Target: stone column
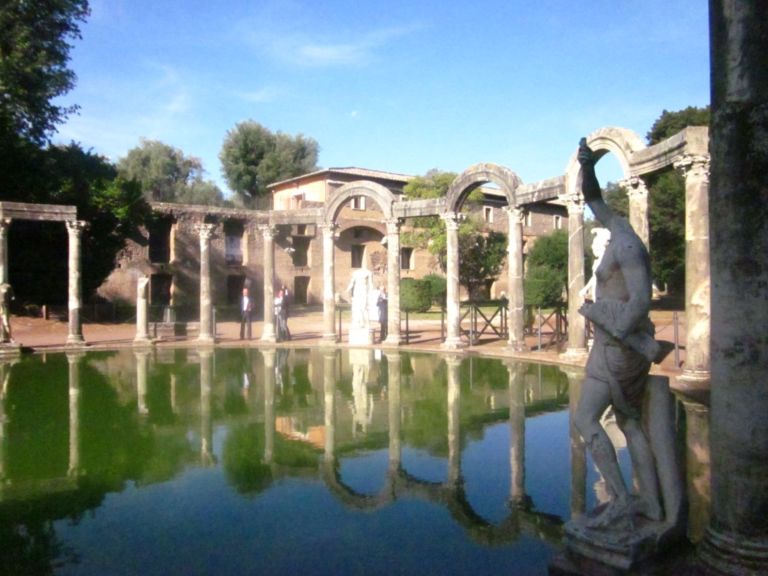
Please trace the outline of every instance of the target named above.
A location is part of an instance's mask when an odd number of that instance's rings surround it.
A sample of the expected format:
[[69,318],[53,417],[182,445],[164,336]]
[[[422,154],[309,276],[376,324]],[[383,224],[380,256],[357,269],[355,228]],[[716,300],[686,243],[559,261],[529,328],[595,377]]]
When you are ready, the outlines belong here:
[[580,198],[569,198],[567,203],[568,215],[568,232],[569,236],[568,245],[568,346],[566,354],[570,356],[582,356],[587,354],[586,341],[585,319],[578,311],[582,303],[582,298],[579,293],[584,286],[584,205]]
[[335,243],[334,239],[335,229],[335,224],[324,224],[320,226],[323,236],[323,313],[324,333],[321,340],[327,343],[337,343],[339,335],[336,334],[336,327],[335,320],[336,310],[335,287],[334,258]]
[[82,325],[81,310],[82,306],[81,287],[81,235],[87,224],[83,221],[65,221],[68,235],[68,246],[69,250],[68,259],[68,309],[69,313],[68,332],[66,342],[67,346],[79,346],[85,344],[82,332]]
[[448,484],[453,487],[459,486],[461,482],[461,464],[460,411],[460,373],[461,357],[453,354],[445,358],[447,369],[447,393],[448,427],[447,433],[448,445]]
[[6,407],[5,403],[7,395],[10,375],[12,364],[3,361],[0,365],[0,485],[4,484],[6,480],[6,466],[5,462],[6,446],[5,440],[6,436],[6,425],[8,422],[8,418],[6,415]]
[[210,224],[202,223],[197,225],[197,230],[199,234],[200,248],[200,310],[198,343],[203,344],[213,344],[215,339],[212,330],[212,301],[210,267],[210,241],[214,232],[215,224]]
[[263,237],[263,264],[264,274],[263,283],[264,305],[262,336],[261,341],[272,343],[276,342],[275,318],[274,305],[274,269],[275,265],[274,246],[274,240],[276,229],[272,226],[262,226],[261,230]]
[[695,543],[699,543],[703,538],[710,519],[711,497],[711,470],[709,424],[709,408],[705,405],[685,398],[682,402],[685,411],[686,449],[685,471],[686,475],[686,489],[688,504],[688,538]]
[[768,22],[768,4],[763,0],[710,0],[710,28],[712,100],[710,143],[711,165],[710,207],[711,319],[711,388],[710,425],[712,489],[711,523],[699,552],[706,566],[725,574],[764,574],[768,563],[768,416],[768,353],[766,289],[768,282],[768,219],[766,215],[768,180]]
[[526,349],[524,337],[525,317],[523,247],[523,230],[524,210],[517,207],[511,207],[507,209],[508,217],[509,238],[508,243],[508,281],[509,333],[508,346],[515,351],[522,351]]
[[398,346],[401,342],[400,335],[400,225],[400,219],[395,218],[387,221],[387,289],[388,295],[387,311],[388,315],[386,345]]
[[80,389],[80,382],[79,365],[83,355],[76,352],[68,352],[66,355],[68,363],[68,384],[69,406],[69,453],[68,476],[78,476],[80,469],[80,415],[79,411]]
[[639,177],[633,176],[618,183],[627,191],[629,207],[629,222],[631,226],[648,249],[649,247],[649,205],[648,201],[649,193],[644,181]]
[[148,327],[148,288],[149,279],[145,274],[138,279],[137,286],[136,321],[136,334],[134,340],[134,345],[146,345],[151,343]]
[[686,247],[685,259],[686,269],[686,358],[681,382],[700,387],[707,387],[710,379],[710,305],[709,208],[709,158],[686,155],[675,163],[675,167],[685,176],[685,225]]
[[8,233],[11,222],[11,219],[4,218],[0,218],[0,284],[7,283],[9,279],[8,272]]
[[459,250],[458,241],[459,215],[455,213],[441,215],[446,227],[447,243],[447,268],[446,272],[447,280],[447,338],[442,344],[443,349],[453,350],[464,346],[460,336],[460,294],[459,271]]

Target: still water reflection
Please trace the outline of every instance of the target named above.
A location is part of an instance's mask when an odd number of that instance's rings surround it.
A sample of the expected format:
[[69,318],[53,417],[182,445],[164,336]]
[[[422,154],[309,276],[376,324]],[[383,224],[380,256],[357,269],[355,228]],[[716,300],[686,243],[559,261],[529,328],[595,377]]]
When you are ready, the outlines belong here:
[[[569,428],[568,407],[574,405],[578,379],[569,379],[559,368],[486,359],[357,350],[220,350],[212,351],[178,350],[130,351],[26,357],[13,364],[0,364],[0,545],[3,573],[110,574],[544,574],[549,561],[559,549],[563,522],[600,498],[600,482],[577,436]],[[625,473],[629,474],[627,457],[619,450]]]

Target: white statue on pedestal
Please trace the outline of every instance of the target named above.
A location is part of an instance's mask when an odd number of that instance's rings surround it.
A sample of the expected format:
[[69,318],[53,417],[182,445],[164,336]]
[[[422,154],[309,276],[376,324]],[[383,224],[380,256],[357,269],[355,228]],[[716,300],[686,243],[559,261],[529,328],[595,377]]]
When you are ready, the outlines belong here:
[[373,289],[373,282],[371,272],[365,268],[361,268],[353,272],[347,291],[351,296],[351,305],[352,317],[349,332],[349,344],[355,344],[368,345],[372,344],[372,337],[370,328],[369,303],[370,295]]

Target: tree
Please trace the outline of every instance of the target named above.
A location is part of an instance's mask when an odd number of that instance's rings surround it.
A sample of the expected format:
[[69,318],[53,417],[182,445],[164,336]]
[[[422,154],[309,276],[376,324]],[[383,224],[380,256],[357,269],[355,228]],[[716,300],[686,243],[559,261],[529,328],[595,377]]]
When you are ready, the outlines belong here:
[[[249,120],[238,124],[227,133],[219,156],[228,185],[236,193],[247,203],[255,203],[267,196],[267,186],[271,183],[301,175],[316,170],[319,146],[316,141],[300,134],[294,137],[280,132],[274,134],[268,129],[255,121]],[[268,206],[268,201],[262,200],[262,204]]]
[[[683,176],[671,170],[650,176],[647,180],[649,191],[649,225],[651,266],[653,278],[659,286],[666,285],[671,293],[682,293],[685,288],[685,186]],[[674,112],[664,110],[647,135],[648,143],[652,145],[672,136],[688,126],[708,126],[710,118],[710,110],[708,106],[704,108],[690,107]]]
[[[126,239],[137,234],[139,225],[149,216],[149,208],[143,199],[138,184],[118,178],[116,168],[103,157],[84,150],[76,143],[65,146],[52,146],[38,154],[41,177],[33,184],[34,200],[57,204],[75,205],[78,219],[89,223],[82,236],[82,285],[85,296],[90,296],[114,268],[116,254],[124,247]],[[19,221],[12,224],[10,238],[10,277],[18,299],[23,302],[46,303],[64,303],[67,292],[67,242],[65,228],[56,224]]]
[[527,270],[524,285],[526,304],[538,307],[554,307],[562,305],[568,279],[568,240],[567,233],[562,230],[557,230],[551,234],[538,238],[528,254],[527,261]]
[[146,199],[155,201],[213,205],[222,205],[226,203],[221,192],[213,182],[203,180],[204,171],[201,162],[198,158],[185,156],[183,152],[159,141],[149,140],[142,140],[140,145],[130,150],[127,155],[119,160],[117,167],[119,175],[126,180],[134,180],[139,184]]
[[461,264],[459,268],[459,283],[466,288],[471,298],[480,298],[486,296],[491,284],[499,277],[505,261],[507,250],[507,238],[505,234],[495,231],[485,232],[476,232],[459,236],[459,260]]
[[76,106],[65,106],[55,103],[55,99],[64,95],[72,89],[76,78],[74,72],[67,68],[72,40],[80,38],[79,26],[89,14],[88,0],[5,0],[0,7],[0,137],[3,141],[11,137],[22,138],[38,144],[45,143],[55,126],[76,110]]

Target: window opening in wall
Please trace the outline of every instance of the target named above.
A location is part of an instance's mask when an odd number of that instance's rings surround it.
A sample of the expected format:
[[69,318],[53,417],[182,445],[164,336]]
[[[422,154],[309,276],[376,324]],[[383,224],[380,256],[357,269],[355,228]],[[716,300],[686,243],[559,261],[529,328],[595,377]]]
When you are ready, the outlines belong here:
[[233,221],[228,221],[224,223],[225,245],[225,260],[228,265],[242,265],[243,261],[243,250],[242,252],[244,227],[241,222]]
[[290,209],[297,209],[301,208],[301,206],[306,196],[302,193],[303,194],[298,194],[291,197],[290,202]]
[[301,236],[293,236],[293,246],[294,250],[292,254],[293,265],[296,267],[304,267],[308,266],[308,255],[310,242],[310,238]]
[[149,258],[151,263],[169,263],[171,254],[171,240],[172,220],[169,218],[154,218],[148,226],[149,238]]
[[229,275],[227,278],[227,305],[233,306],[240,304],[243,288],[245,284],[245,277],[242,275]]
[[484,206],[483,209],[483,217],[485,222],[488,223],[492,223],[493,221],[493,208],[488,206]]
[[153,306],[168,306],[171,302],[172,274],[160,273],[150,275],[150,304]]
[[402,270],[409,270],[413,269],[413,247],[402,247],[400,255],[400,266]]
[[293,296],[292,296],[294,304],[308,304],[308,292],[310,277],[308,276],[296,276],[294,279]]
[[351,268],[362,268],[364,253],[364,245],[360,244],[352,244],[351,247]]
[[532,225],[532,214],[530,211],[526,211],[524,215],[524,226],[529,227],[533,226]]
[[366,196],[356,196],[351,199],[351,208],[354,210],[365,210],[365,204]]
[[553,226],[555,230],[559,230],[562,229],[562,216],[558,215],[554,215],[553,218]]
[[302,236],[306,235],[306,231],[307,227],[306,224],[298,224],[296,230],[296,234]]

